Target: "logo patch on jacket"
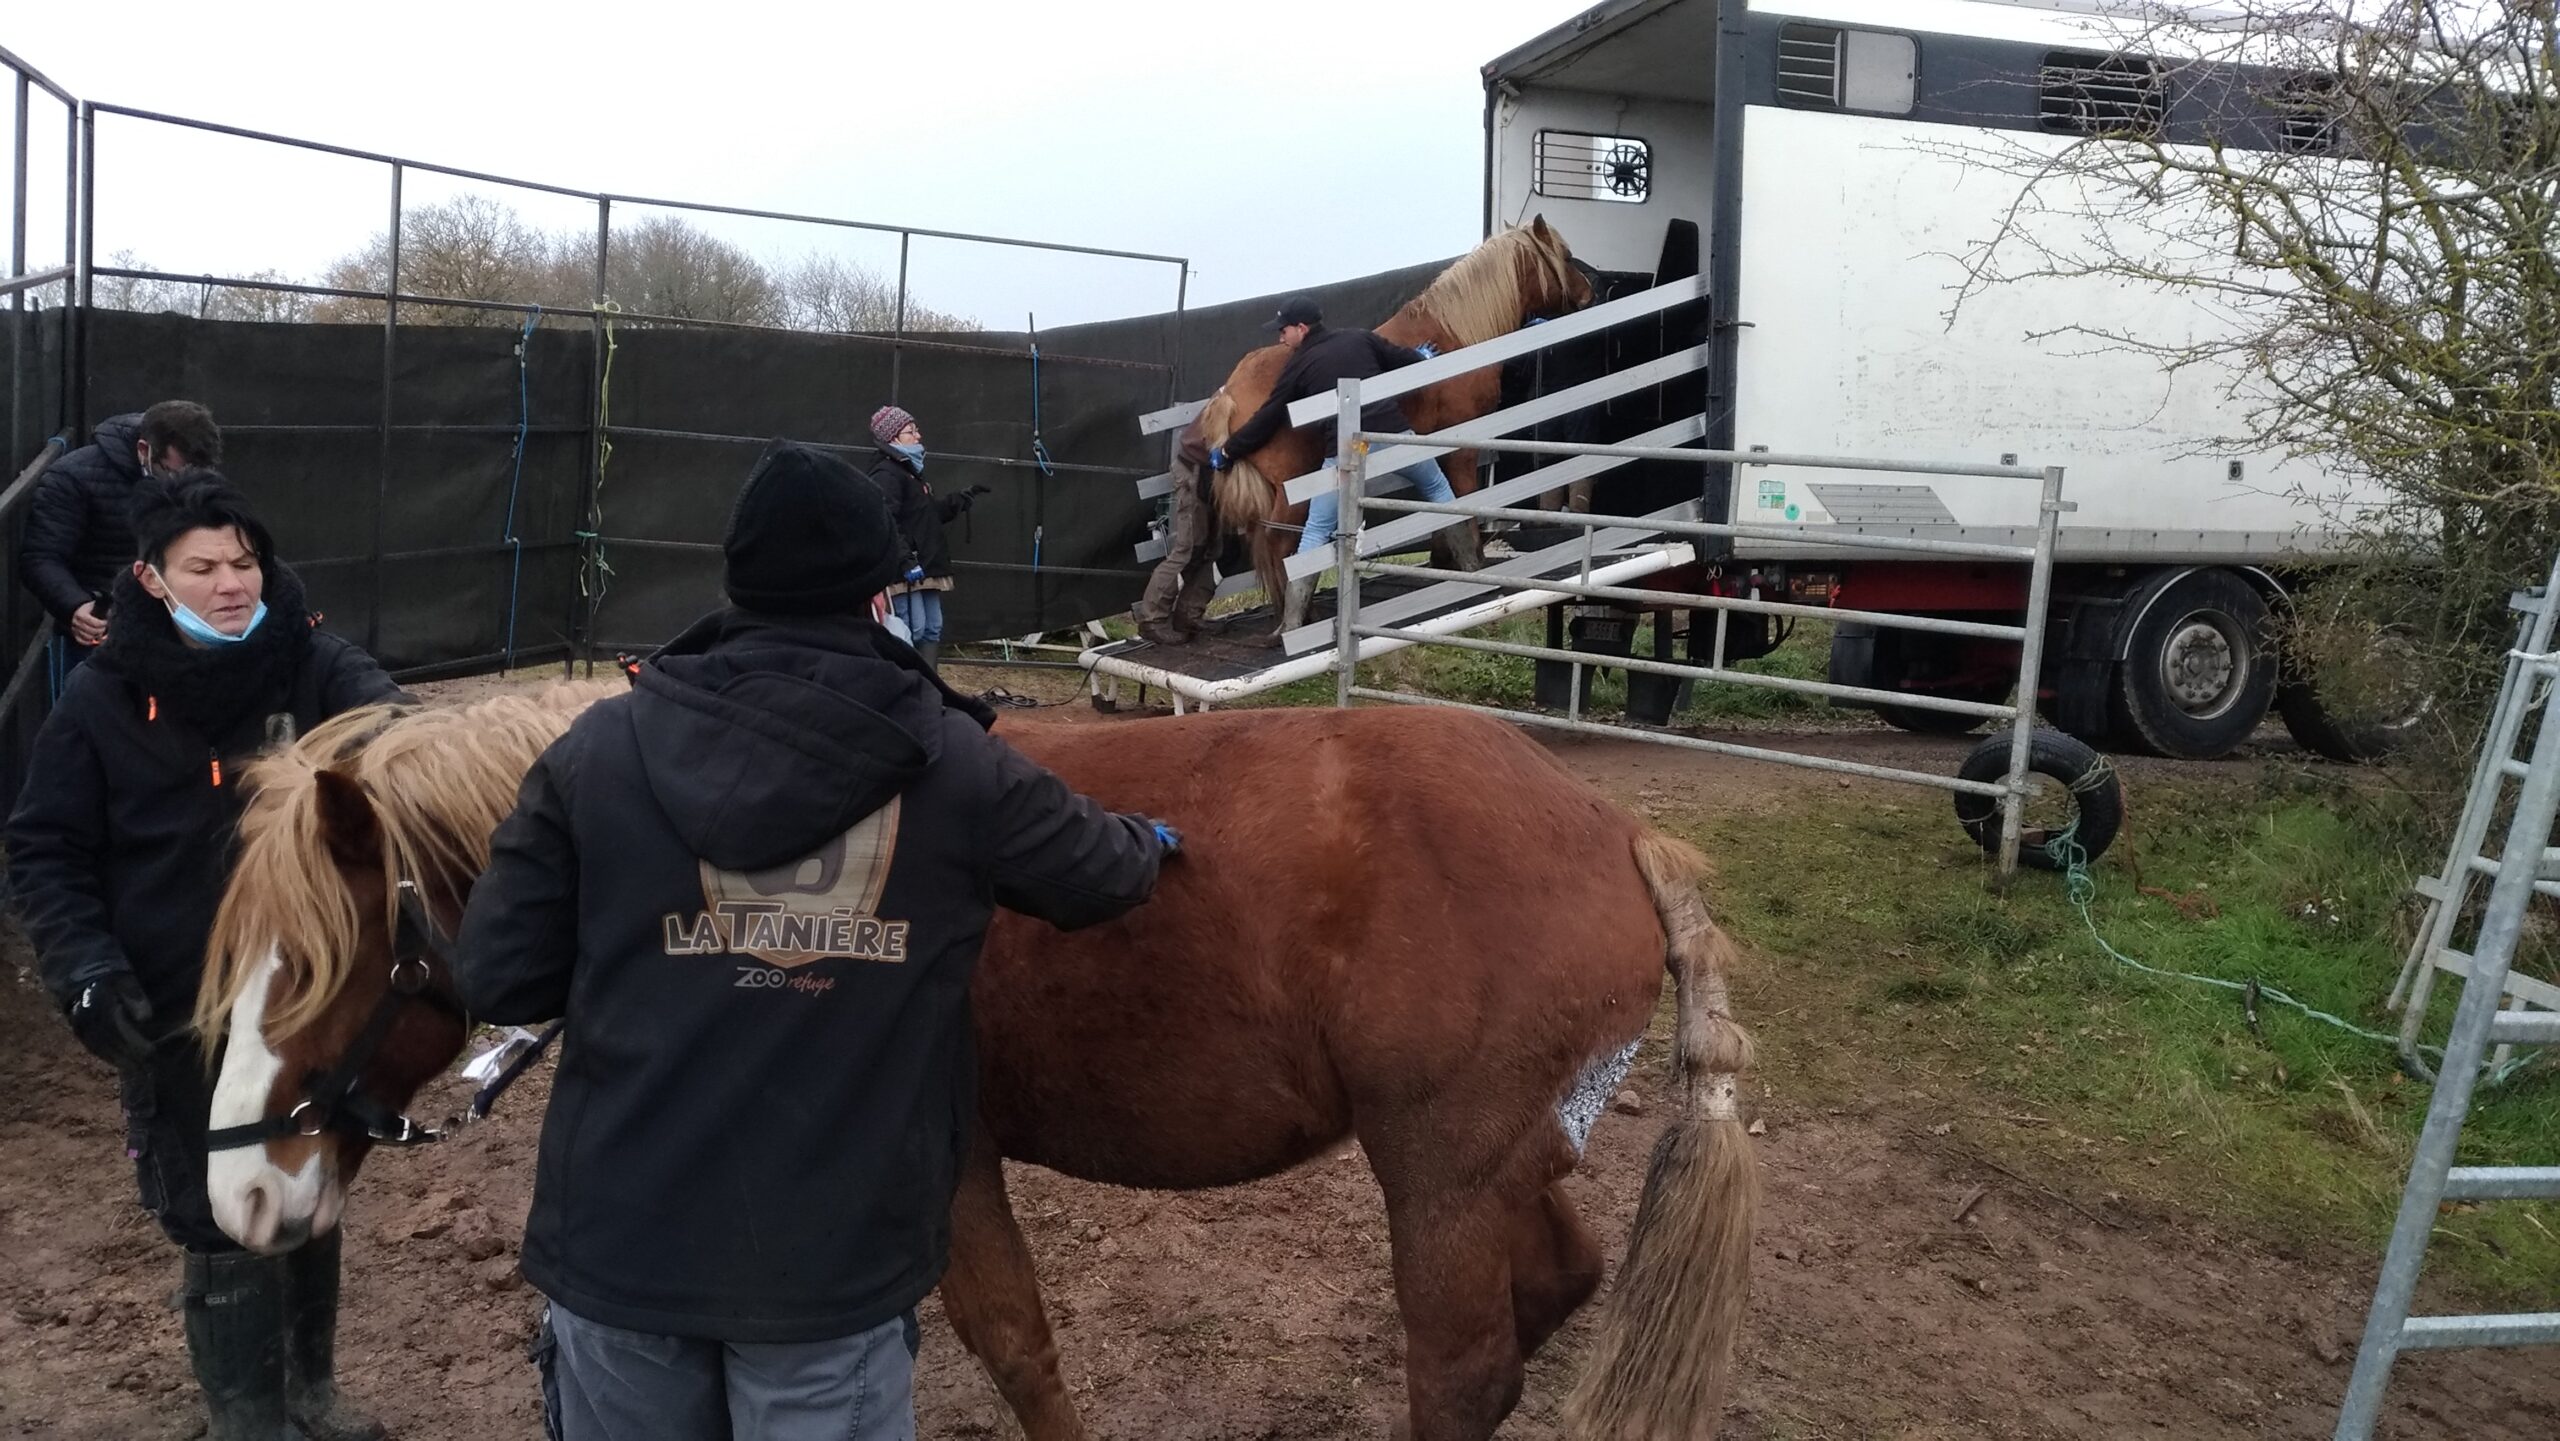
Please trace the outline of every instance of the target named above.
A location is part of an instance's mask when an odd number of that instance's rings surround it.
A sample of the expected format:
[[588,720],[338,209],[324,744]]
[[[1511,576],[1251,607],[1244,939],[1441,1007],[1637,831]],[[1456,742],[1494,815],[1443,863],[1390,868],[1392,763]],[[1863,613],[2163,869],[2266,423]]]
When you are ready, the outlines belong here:
[[809,856],[754,873],[726,871],[699,862],[706,907],[692,916],[674,912],[663,917],[667,955],[735,955],[790,969],[827,958],[903,963],[907,956],[908,921],[879,919],[875,911],[894,855],[902,801],[895,799]]

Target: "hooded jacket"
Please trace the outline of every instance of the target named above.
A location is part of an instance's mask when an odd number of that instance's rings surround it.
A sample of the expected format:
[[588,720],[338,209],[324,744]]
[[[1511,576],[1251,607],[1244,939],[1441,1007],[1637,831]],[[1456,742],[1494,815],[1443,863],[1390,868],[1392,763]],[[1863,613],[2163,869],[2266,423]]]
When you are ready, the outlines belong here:
[[93,443],[71,452],[44,472],[32,493],[20,553],[21,579],[59,625],[66,627],[74,611],[111,587],[117,575],[128,568],[136,551],[128,517],[133,491],[144,475],[136,451],[142,414],[138,412],[108,418],[95,429]]
[[808,1342],[852,1335],[906,1312],[937,1284],[947,1255],[949,1206],[975,1101],[968,998],[972,969],[998,904],[1071,928],[1115,918],[1151,894],[1160,850],[1148,824],[1108,813],[988,734],[989,713],[943,688],[908,648],[865,619],[769,617],[731,609],[706,618],[638,670],[632,692],[595,705],[533,767],[470,898],[452,958],[461,998],[477,1017],[506,1024],[566,1016],[521,1261],[527,1279],[576,1316],[633,1331],[741,1342]]
[[127,573],[116,583],[107,639],[93,660],[72,670],[59,702],[38,731],[25,782],[6,829],[10,889],[35,948],[46,988],[66,1010],[86,984],[123,969],[140,978],[163,1031],[183,1031],[201,979],[204,946],[232,863],[234,834],[245,800],[238,780],[243,767],[274,740],[303,733],[344,710],[407,698],[363,649],[314,627],[293,572],[270,562],[263,591],[269,614],[245,642],[206,651],[184,645],[167,610]]

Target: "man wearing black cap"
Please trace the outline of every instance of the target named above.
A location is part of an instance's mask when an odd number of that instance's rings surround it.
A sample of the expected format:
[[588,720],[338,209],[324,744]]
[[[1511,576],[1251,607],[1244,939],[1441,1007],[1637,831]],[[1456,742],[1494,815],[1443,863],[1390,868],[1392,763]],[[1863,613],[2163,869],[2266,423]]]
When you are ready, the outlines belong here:
[[724,1435],[743,1441],[912,1438],[913,1309],[942,1274],[957,1166],[974,1108],[968,984],[989,920],[999,904],[1069,928],[1108,920],[1145,901],[1180,838],[1155,821],[1109,813],[988,734],[991,713],[945,688],[914,652],[869,619],[869,600],[904,573],[905,547],[879,492],[840,458],[780,443],[762,456],[737,499],[725,541],[727,608],[704,619],[638,669],[631,693],[596,704],[536,763],[472,893],[452,957],[459,998],[477,1018],[503,1023],[567,1017],[520,1264],[550,1302],[545,1395],[565,1441]]
[[[1288,407],[1301,398],[1334,392],[1338,380],[1367,378],[1431,358],[1436,352],[1428,345],[1412,348],[1396,345],[1367,330],[1326,328],[1319,304],[1310,296],[1290,296],[1263,329],[1280,333],[1281,343],[1294,352],[1263,405],[1209,455],[1212,470],[1223,470],[1264,446],[1286,425]],[[1311,499],[1297,550],[1301,554],[1328,544],[1336,531],[1338,498],[1330,487]],[[1424,501],[1449,504],[1455,495],[1436,458],[1427,458],[1399,471]],[[1362,411],[1362,428],[1379,433],[1411,432],[1412,425],[1392,398],[1367,404]],[[1290,586],[1281,628],[1284,632],[1302,622],[1315,585],[1312,576]],[[1482,564],[1470,531],[1461,526],[1450,532],[1460,568],[1474,571]],[[1329,415],[1317,423],[1329,470],[1336,463],[1335,419]]]

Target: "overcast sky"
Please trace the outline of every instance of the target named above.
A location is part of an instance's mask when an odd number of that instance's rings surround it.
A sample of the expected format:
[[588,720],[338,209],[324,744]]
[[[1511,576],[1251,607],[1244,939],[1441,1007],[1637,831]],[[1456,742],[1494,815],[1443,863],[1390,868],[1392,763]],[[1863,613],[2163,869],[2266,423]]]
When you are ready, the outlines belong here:
[[[0,42],[80,97],[579,188],[1189,256],[1195,305],[1344,277],[1461,252],[1480,235],[1481,64],[1579,12],[1572,0],[1091,0],[1037,3],[732,0],[678,6],[470,0],[390,5],[122,0],[103,26],[98,4],[11,3]],[[161,270],[311,276],[385,224],[387,168],[106,117],[99,122],[99,258],[127,249]],[[917,241],[910,273],[918,299],[1010,329],[1036,309],[1044,326],[1172,307],[1173,269]],[[713,221],[710,227],[772,259],[825,248],[894,273],[898,243],[809,227]],[[59,251],[61,120],[39,91],[30,133],[36,178],[35,268]],[[416,175],[406,189],[411,206],[467,189],[500,194],[538,225],[592,231],[592,205]]]

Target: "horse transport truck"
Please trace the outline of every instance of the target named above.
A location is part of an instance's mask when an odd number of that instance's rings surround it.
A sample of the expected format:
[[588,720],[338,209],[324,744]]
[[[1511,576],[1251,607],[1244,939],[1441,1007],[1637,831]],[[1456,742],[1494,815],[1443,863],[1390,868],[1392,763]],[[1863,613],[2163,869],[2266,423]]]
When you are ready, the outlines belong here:
[[[1967,257],[1998,232],[2022,194],[2020,157],[2051,156],[2105,134],[2275,150],[2305,143],[2300,118],[2247,98],[2277,90],[2196,58],[2127,53],[2136,7],[2087,0],[1607,0],[1484,66],[1484,225],[1491,230],[1542,213],[1597,270],[1663,279],[1704,274],[1704,445],[1709,449],[2066,467],[2043,708],[2057,726],[2090,741],[2199,759],[2229,752],[2277,706],[2304,744],[2337,753],[2366,743],[2324,714],[2311,687],[2281,678],[2269,627],[2296,587],[2349,549],[2348,519],[2372,496],[2306,460],[2249,449],[2248,400],[2210,366],[2170,372],[2154,356],[2090,338],[2115,332],[2175,342],[2210,336],[2220,322],[2195,295],[2076,275],[1966,288]],[[1734,541],[1719,574],[1861,610],[2017,621],[2028,589],[2024,565],[1937,562],[1820,546],[1826,531],[2010,542],[2035,537],[2036,491],[1994,480],[1742,466],[1712,471],[1701,511],[1713,521],[1801,526],[1809,544]],[[1832,680],[1879,689],[2000,700],[2016,676],[2016,645],[1841,624],[1832,639]],[[1886,718],[1916,730],[1970,725],[1947,712],[1886,708]]]

